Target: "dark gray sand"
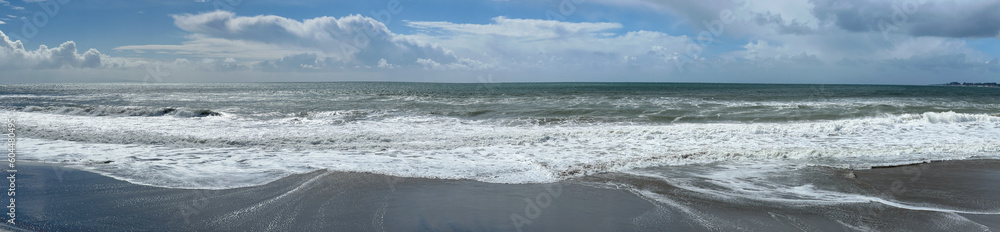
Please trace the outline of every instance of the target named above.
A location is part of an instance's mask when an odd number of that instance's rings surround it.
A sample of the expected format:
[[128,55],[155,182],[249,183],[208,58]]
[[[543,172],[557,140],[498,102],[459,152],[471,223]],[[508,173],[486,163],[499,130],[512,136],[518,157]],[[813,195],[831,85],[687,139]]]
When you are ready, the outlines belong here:
[[[444,180],[392,177],[374,174],[319,171],[287,177],[262,186],[223,190],[174,189],[136,185],[88,172],[54,165],[19,163],[16,228],[34,231],[518,231],[877,231],[947,230],[958,231],[1000,231],[1000,160],[941,161],[927,164],[856,171],[817,167],[801,169],[778,178],[791,183],[808,183],[807,189],[832,190],[843,194],[828,196],[819,193],[824,200],[801,199],[796,195],[769,197],[735,197],[711,193],[727,189],[696,178],[679,178],[684,183],[628,174],[602,174],[550,184],[495,184],[464,180]],[[685,167],[660,168],[683,174]],[[838,197],[844,197],[844,202],[834,203]]]

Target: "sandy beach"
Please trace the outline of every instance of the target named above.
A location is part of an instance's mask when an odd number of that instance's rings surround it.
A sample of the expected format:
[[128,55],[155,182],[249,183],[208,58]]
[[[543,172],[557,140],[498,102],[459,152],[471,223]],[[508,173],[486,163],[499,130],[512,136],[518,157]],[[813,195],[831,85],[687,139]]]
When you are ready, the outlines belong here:
[[[961,229],[966,230],[1000,230],[1000,189],[995,183],[1000,180],[1000,160],[972,160],[943,162],[855,171],[819,167],[800,170],[815,180],[816,188],[836,188],[846,192],[854,191],[907,205],[895,206],[879,202],[805,205],[790,201],[786,205],[763,201],[722,199],[692,192],[643,177],[623,174],[601,174],[549,184],[497,184],[466,180],[445,180],[391,177],[377,174],[318,171],[288,177],[260,186],[221,190],[175,189],[137,185],[82,170],[49,164],[20,163],[16,229],[34,231],[518,231],[708,231],[731,230],[762,231],[848,231],[867,230],[884,231]],[[940,209],[953,209],[957,212],[944,212]]]

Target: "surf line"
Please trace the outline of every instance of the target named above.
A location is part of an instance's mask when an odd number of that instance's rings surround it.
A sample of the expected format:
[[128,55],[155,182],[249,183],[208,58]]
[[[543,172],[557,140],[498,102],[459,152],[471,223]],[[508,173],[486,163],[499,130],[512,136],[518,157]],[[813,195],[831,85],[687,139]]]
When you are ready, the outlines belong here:
[[16,207],[15,203],[16,187],[15,183],[16,181],[16,173],[17,171],[15,167],[16,156],[15,149],[16,140],[15,127],[15,121],[13,118],[9,118],[7,123],[8,133],[8,155],[9,169],[6,171],[10,174],[7,178],[10,184],[7,195],[9,196],[9,204],[7,205],[8,211],[7,215],[10,216],[6,223],[15,224],[16,214],[15,215]]

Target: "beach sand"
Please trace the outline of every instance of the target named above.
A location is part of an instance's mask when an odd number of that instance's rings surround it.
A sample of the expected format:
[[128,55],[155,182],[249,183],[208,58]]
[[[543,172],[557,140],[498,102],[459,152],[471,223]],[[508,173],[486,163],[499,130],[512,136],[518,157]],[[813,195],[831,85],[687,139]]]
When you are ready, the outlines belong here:
[[[464,180],[447,180],[392,177],[378,174],[319,171],[290,176],[261,186],[222,190],[176,189],[137,185],[93,173],[59,165],[19,162],[17,188],[17,225],[7,230],[26,229],[32,231],[580,231],[773,231],[942,230],[968,231],[1000,230],[1000,162],[995,159],[941,162],[855,171],[821,167],[806,168],[794,176],[809,181],[818,189],[833,189],[903,204],[899,207],[877,202],[804,205],[796,201],[782,202],[721,198],[691,191],[645,177],[616,173],[599,174],[550,184],[498,184]],[[941,212],[942,208],[961,212]]]

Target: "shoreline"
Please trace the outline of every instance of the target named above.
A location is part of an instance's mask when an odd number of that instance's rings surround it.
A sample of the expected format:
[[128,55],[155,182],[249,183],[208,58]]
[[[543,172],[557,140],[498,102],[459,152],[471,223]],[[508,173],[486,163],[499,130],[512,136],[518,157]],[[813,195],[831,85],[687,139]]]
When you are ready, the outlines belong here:
[[[119,231],[123,230],[156,231],[258,231],[264,228],[277,231],[326,231],[332,230],[363,231],[395,231],[416,229],[437,230],[454,227],[456,222],[470,222],[500,230],[517,230],[511,214],[519,214],[532,222],[522,225],[525,231],[533,231],[527,227],[565,228],[568,218],[587,217],[582,212],[572,213],[561,221],[536,221],[539,216],[526,214],[524,199],[536,197],[552,184],[494,184],[468,180],[405,178],[366,173],[338,172],[323,170],[289,176],[263,185],[219,190],[165,188],[134,184],[85,170],[50,163],[25,162],[20,164],[23,175],[17,228],[33,231]],[[627,192],[595,188],[569,183],[555,183],[557,194],[545,208],[572,207],[570,202],[558,199],[580,199],[580,194],[609,196],[616,199],[630,199],[626,201],[606,202],[599,208],[612,207],[628,202],[631,206],[653,207],[649,203],[633,197]],[[451,205],[455,202],[480,202],[485,207],[471,207],[467,204]],[[456,211],[465,213],[443,213]]]
[[[1000,180],[1000,160],[959,160],[860,170],[809,167],[791,175],[812,178],[816,188],[860,192],[885,199],[887,203],[902,202],[903,208],[875,203],[851,203],[811,206],[724,200],[688,191],[679,186],[622,173],[605,173],[547,184],[496,184],[475,181],[392,177],[378,174],[339,172],[323,170],[289,176],[263,185],[222,190],[174,189],[133,184],[88,171],[49,163],[19,162],[18,228],[33,231],[249,231],[271,230],[276,231],[546,231],[638,231],[661,230],[708,231],[721,229],[778,230],[814,229],[829,230],[935,228],[932,222],[956,215],[973,228],[1000,229],[1000,215],[989,213],[1000,208],[1000,187],[993,184]],[[951,213],[905,208],[911,206],[928,208],[946,206],[968,211],[981,209],[985,214]],[[870,218],[884,221],[869,225]]]

